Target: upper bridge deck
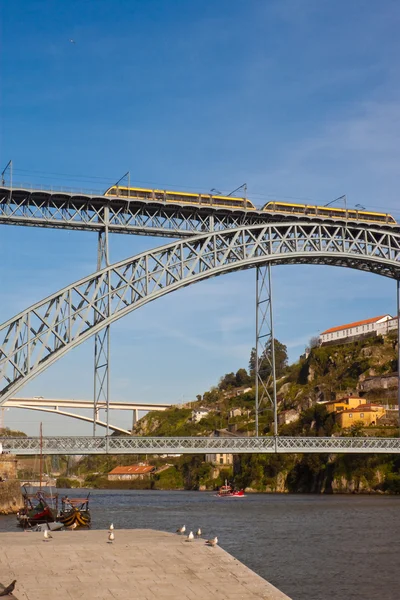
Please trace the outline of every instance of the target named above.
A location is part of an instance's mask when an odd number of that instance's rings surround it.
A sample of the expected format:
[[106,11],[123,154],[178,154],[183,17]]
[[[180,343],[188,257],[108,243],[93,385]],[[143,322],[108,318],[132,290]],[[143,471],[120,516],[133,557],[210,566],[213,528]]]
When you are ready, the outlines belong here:
[[393,231],[399,228],[399,224],[381,223],[370,223],[363,220],[347,219],[343,216],[328,217],[293,214],[284,214],[278,211],[265,211],[261,209],[250,209],[246,206],[236,207],[222,207],[217,205],[185,202],[141,199],[135,197],[111,196],[74,190],[20,186],[11,188],[3,185],[0,189],[0,224],[83,230],[88,231],[101,231],[107,228],[110,233],[119,233],[171,237],[185,237],[200,233],[217,231],[244,226],[259,224],[290,222],[300,220],[312,223],[339,224],[348,223],[349,227],[380,228]]

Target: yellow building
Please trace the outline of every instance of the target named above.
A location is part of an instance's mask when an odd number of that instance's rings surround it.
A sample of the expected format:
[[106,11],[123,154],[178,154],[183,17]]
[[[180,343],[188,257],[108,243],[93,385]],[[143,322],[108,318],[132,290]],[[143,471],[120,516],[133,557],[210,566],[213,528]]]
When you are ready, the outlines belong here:
[[353,408],[348,408],[336,413],[335,418],[336,423],[342,428],[351,427],[356,421],[361,422],[365,425],[376,425],[379,419],[386,415],[386,411],[384,407],[376,404],[362,404],[364,405],[359,405]]
[[361,405],[365,404],[365,399],[357,397],[349,396],[340,399],[324,403],[324,405],[326,408],[327,412],[331,413],[335,412],[343,411],[356,408]]

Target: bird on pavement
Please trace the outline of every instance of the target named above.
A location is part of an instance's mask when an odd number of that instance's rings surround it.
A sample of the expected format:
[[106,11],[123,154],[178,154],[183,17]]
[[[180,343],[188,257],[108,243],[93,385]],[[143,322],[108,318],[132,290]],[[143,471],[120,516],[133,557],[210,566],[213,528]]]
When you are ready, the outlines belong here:
[[5,587],[3,591],[0,592],[0,596],[6,596],[11,595],[14,590],[16,582],[16,580],[13,580],[11,584],[9,586]]
[[190,542],[194,540],[194,536],[192,531],[190,531],[190,532],[186,539],[187,542]]
[[202,533],[201,529],[199,527],[197,531],[196,530],[196,535],[197,537],[201,537]]
[[73,530],[77,529],[78,525],[75,521],[70,527],[68,527],[69,530]]
[[183,526],[177,529],[176,532],[176,533],[181,534],[185,533],[186,529],[186,527],[184,524]]
[[109,531],[113,531],[114,530],[114,526],[113,523],[111,523],[109,529]]
[[108,543],[113,543],[113,542],[115,538],[114,532],[112,531],[110,531],[108,537]]
[[43,541],[48,541],[53,538],[52,537],[52,536],[47,529],[45,530],[44,531],[44,537]]
[[216,535],[215,538],[206,541],[207,546],[208,545],[214,547],[218,544],[218,538]]

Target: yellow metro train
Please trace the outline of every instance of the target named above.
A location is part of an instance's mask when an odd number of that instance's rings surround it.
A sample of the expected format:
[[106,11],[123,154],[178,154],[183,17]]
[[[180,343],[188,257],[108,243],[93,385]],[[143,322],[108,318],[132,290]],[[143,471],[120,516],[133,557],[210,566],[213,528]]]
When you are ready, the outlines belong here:
[[[217,195],[197,194],[193,193],[131,187],[112,186],[105,192],[104,196],[121,197],[131,200],[137,199],[150,201],[154,200],[177,204],[186,204],[202,206],[211,206],[220,208],[256,210],[254,204],[249,200],[245,198]],[[262,210],[266,212],[297,216],[318,217],[351,221],[358,221],[393,225],[397,225],[396,219],[389,214],[364,210],[348,209],[291,203],[271,201],[263,206]]]

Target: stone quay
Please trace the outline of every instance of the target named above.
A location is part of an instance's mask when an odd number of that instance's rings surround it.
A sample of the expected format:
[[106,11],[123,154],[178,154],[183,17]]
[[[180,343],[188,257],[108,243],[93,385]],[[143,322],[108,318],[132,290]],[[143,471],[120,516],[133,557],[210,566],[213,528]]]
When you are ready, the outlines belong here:
[[17,579],[13,597],[19,600],[104,600],[117,599],[158,600],[240,600],[290,600],[287,596],[219,547],[208,547],[203,539],[186,542],[186,536],[151,530],[116,530],[114,542],[108,543],[108,532],[104,530],[82,530],[53,532],[51,541],[44,541],[42,532],[22,532],[0,533],[0,583],[6,587],[12,580]]
[[17,460],[15,456],[8,454],[4,454],[0,453],[0,514],[6,514],[15,513],[23,506],[23,502],[20,482],[16,480],[17,472]]

